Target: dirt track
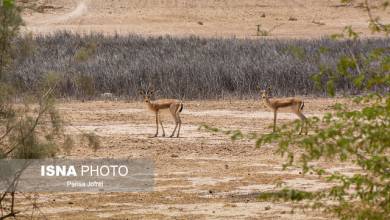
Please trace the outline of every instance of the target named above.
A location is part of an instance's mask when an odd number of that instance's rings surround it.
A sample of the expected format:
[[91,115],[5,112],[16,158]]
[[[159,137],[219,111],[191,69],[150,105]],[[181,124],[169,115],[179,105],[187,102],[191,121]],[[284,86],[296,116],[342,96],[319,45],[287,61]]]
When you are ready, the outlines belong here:
[[[149,138],[154,132],[154,114],[145,112],[142,102],[108,102],[100,101],[82,103],[77,102],[63,103],[59,107],[67,122],[71,124],[67,128],[67,133],[74,134],[80,129],[84,131],[93,131],[102,138],[101,148],[96,152],[82,146],[75,147],[67,158],[150,158],[154,160],[156,167],[154,192],[141,193],[107,193],[91,194],[69,193],[40,194],[38,202],[42,207],[41,212],[50,219],[90,219],[103,218],[126,219],[254,219],[326,219],[325,215],[309,210],[305,212],[297,209],[292,212],[293,203],[282,203],[260,202],[256,199],[257,193],[275,189],[275,185],[279,183],[300,189],[311,190],[319,190],[330,186],[313,175],[302,176],[297,169],[282,170],[283,159],[273,153],[276,146],[271,145],[255,148],[253,142],[247,141],[232,142],[224,135],[214,134],[198,130],[198,126],[202,123],[228,129],[240,129],[246,131],[269,132],[272,118],[260,102],[248,101],[216,101],[186,102],[182,114],[183,126],[181,138]],[[322,99],[318,100],[306,100],[306,115],[321,115],[336,100]],[[323,167],[344,172],[352,172],[355,170],[347,164],[336,164],[324,162]],[[170,115],[166,114],[163,118],[167,133],[172,132],[173,124]],[[279,124],[292,119],[290,114],[281,113]],[[25,214],[31,214],[31,206],[26,202],[20,207],[27,208]]]
[[[366,36],[373,36],[368,28],[368,18],[359,1],[352,4],[341,4],[339,0],[296,0],[292,1],[276,0],[243,0],[239,1],[233,0],[200,0],[196,1],[184,0],[117,0],[113,1],[99,0],[48,0],[46,4],[48,8],[42,13],[27,11],[23,14],[27,24],[25,30],[35,33],[50,33],[60,30],[67,30],[80,33],[97,32],[108,34],[116,34],[163,35],[184,36],[194,35],[208,37],[226,37],[257,38],[257,25],[261,25],[261,30],[268,32],[267,38],[316,38],[341,33],[346,25],[351,25],[357,31]],[[381,17],[383,21],[388,22],[388,14],[372,3],[374,15]]]

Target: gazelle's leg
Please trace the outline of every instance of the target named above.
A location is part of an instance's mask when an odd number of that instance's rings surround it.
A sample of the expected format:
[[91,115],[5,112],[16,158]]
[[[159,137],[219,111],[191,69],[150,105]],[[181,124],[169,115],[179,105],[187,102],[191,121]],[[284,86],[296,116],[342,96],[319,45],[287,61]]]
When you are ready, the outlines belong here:
[[179,123],[178,122],[176,114],[177,108],[177,106],[175,105],[171,105],[170,107],[170,111],[175,121],[175,127],[171,135],[169,136],[172,137],[173,137],[175,133]]
[[306,118],[300,111],[296,111],[295,114],[297,114],[297,116],[301,119],[302,125],[301,123],[301,128],[299,134],[300,135],[301,135],[304,127],[306,127],[305,130],[305,134],[307,134],[307,131]]
[[309,134],[308,133],[309,125],[308,127],[307,119],[305,119],[305,135]]
[[274,109],[274,118],[273,131],[274,133],[276,130],[276,125],[277,113],[277,109]]
[[181,119],[179,113],[179,112],[176,113],[177,119],[177,120],[179,124],[177,136],[178,139],[180,133],[181,125],[182,124]]
[[162,137],[165,137],[165,132],[162,122],[161,118],[159,116],[159,122],[161,126],[163,132]]
[[178,126],[178,122],[175,122],[175,127],[171,135],[170,134],[171,139],[173,137]]
[[159,114],[157,110],[156,113],[156,132],[154,136],[155,137],[157,137],[158,133],[158,128]]

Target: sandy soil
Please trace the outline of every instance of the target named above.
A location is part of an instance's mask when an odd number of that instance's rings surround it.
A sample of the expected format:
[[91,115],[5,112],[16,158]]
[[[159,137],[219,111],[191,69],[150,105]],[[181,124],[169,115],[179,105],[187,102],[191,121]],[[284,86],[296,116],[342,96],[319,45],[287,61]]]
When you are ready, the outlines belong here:
[[[218,101],[186,102],[182,114],[183,126],[180,138],[148,138],[155,132],[154,117],[152,113],[146,112],[142,102],[111,102],[97,101],[81,103],[77,102],[69,102],[60,104],[59,108],[67,122],[66,132],[75,136],[80,131],[93,131],[101,137],[101,148],[95,152],[85,146],[77,145],[70,154],[59,156],[70,158],[152,158],[156,164],[154,192],[134,193],[57,193],[37,195],[38,207],[43,207],[33,213],[40,220],[44,215],[49,219],[95,219],[99,218],[120,219],[299,219],[330,219],[325,214],[307,210],[293,209],[296,205],[286,202],[258,202],[257,197],[258,193],[275,189],[277,184],[313,191],[329,188],[329,184],[313,175],[301,175],[299,169],[293,168],[282,170],[283,159],[274,154],[275,146],[271,145],[255,148],[252,141],[231,141],[226,136],[198,130],[199,124],[204,123],[226,129],[239,129],[262,133],[271,131],[269,127],[272,123],[272,114],[258,101],[249,100],[247,101]],[[337,99],[306,99],[305,115],[322,115]],[[349,173],[357,171],[349,164],[338,164],[330,162],[321,162],[323,167],[341,172]],[[26,200],[18,199],[17,208],[22,211],[21,218],[31,216],[31,205]],[[172,132],[173,124],[169,114],[162,115],[167,133]],[[281,112],[279,123],[291,121],[294,117],[286,112]]]
[[[261,25],[261,29],[269,33],[268,38],[316,38],[341,32],[345,26],[350,25],[358,32],[362,32],[363,36],[373,36],[367,28],[367,15],[360,5],[361,1],[357,1],[353,4],[341,4],[339,0],[295,0],[291,1],[279,0],[199,0],[195,1],[187,0],[115,0],[110,1],[104,0],[45,0],[45,5],[50,6],[41,13],[31,11],[27,11],[23,14],[27,24],[25,30],[35,33],[49,33],[59,30],[68,30],[79,33],[98,32],[109,34],[126,34],[130,33],[145,35],[167,35],[182,36],[195,35],[209,37],[226,37],[255,38],[257,33],[257,25]],[[389,20],[389,13],[377,8],[374,1],[369,1],[373,3],[373,12],[385,21]]]

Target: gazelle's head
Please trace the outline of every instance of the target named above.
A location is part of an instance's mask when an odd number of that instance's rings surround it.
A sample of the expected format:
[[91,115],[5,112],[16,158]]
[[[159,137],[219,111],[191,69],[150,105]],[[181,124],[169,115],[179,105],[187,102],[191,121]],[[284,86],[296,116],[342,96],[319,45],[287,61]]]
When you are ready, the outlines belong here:
[[268,95],[267,90],[261,90],[260,92],[262,99],[264,99],[268,98]]
[[261,89],[259,88],[261,87],[257,86],[258,91],[260,91],[260,96],[261,94],[262,99],[266,99],[268,98],[271,91],[271,88],[269,87],[266,89]]
[[139,90],[140,95],[142,95],[145,103],[150,103],[151,99],[154,94],[154,90],[152,89],[153,90],[148,89],[147,91],[140,89],[142,90]]

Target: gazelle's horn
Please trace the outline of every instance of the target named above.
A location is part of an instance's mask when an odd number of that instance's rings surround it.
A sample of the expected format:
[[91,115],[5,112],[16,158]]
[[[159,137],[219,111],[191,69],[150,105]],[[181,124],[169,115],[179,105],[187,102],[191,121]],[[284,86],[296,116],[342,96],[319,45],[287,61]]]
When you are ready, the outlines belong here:
[[154,94],[155,90],[154,87],[151,87],[149,91],[150,94]]

